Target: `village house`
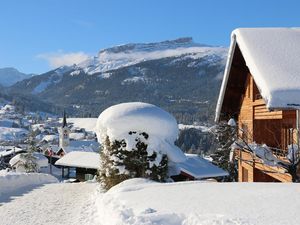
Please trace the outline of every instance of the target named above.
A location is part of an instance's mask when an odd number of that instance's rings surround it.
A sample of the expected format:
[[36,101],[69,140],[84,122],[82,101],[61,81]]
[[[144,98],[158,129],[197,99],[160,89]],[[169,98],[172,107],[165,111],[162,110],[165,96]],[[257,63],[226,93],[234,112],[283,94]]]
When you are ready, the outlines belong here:
[[238,124],[237,131],[239,140],[235,146],[235,157],[238,161],[238,181],[251,182],[287,182],[299,180],[299,152],[300,90],[300,28],[244,28],[233,30],[227,63],[216,109],[216,122],[227,121],[233,117]]
[[[14,156],[14,157],[10,159],[9,163],[11,168],[17,172],[27,172],[26,169],[26,165],[28,162],[28,158],[25,156],[28,156],[29,153],[21,153]],[[36,169],[38,171],[34,171],[37,172],[46,171],[48,166],[48,159],[42,154],[37,152],[33,152],[35,153],[32,153],[32,158],[36,164]]]
[[84,181],[93,179],[93,178],[97,173],[97,169],[99,168],[100,164],[100,157],[99,153],[93,152],[83,152],[78,151],[74,152],[71,152],[67,154],[61,158],[57,161],[55,163],[56,166],[60,166],[62,170],[62,178],[74,178],[78,180],[79,181]]

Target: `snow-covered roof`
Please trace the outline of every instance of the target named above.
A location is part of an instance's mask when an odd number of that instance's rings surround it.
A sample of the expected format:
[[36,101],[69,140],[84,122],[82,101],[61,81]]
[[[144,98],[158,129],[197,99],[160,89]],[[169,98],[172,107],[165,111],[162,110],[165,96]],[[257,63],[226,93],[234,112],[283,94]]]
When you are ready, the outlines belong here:
[[2,156],[4,157],[15,153],[16,154],[23,151],[23,149],[18,147],[12,146],[1,146],[0,149],[0,157]]
[[18,154],[16,155],[10,159],[9,163],[12,167],[13,166],[18,162],[20,161],[24,162],[24,159],[23,159],[21,154]]
[[230,48],[222,85],[218,101],[216,115],[216,120],[218,120],[222,106],[233,57],[237,44],[240,49],[246,63],[255,81],[266,104],[268,109],[296,108],[300,108],[300,38],[300,28],[241,28],[233,31],[231,38],[231,44]]
[[186,154],[187,159],[184,162],[176,163],[176,165],[180,171],[184,172],[192,176],[196,179],[202,179],[206,178],[217,177],[228,176],[228,172],[227,172],[220,168],[212,164],[212,163],[205,159],[193,154]]
[[59,138],[58,135],[54,135],[53,134],[49,135],[45,135],[42,139],[43,142],[44,140],[48,142],[57,141],[58,141]]
[[61,149],[58,145],[50,145],[45,149],[50,150],[51,150],[56,153],[57,151]]
[[57,161],[56,161],[55,165],[73,167],[87,168],[94,169],[98,169],[100,166],[100,157],[99,153],[91,152],[81,152],[77,151],[75,152],[71,152],[65,155]]

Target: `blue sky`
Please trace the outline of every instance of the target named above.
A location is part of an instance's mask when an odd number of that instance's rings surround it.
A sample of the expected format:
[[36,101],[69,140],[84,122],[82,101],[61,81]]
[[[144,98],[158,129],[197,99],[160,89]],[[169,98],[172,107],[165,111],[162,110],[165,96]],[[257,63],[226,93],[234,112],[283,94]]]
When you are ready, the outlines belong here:
[[119,44],[138,42],[152,42],[191,36],[195,42],[216,45],[229,46],[231,31],[238,27],[300,27],[300,1],[294,0],[253,0],[249,1],[227,0],[116,0],[6,0],[0,0],[0,67],[14,67],[25,73],[42,73],[56,66],[59,59],[67,61],[83,59],[89,55],[94,55],[101,49]]

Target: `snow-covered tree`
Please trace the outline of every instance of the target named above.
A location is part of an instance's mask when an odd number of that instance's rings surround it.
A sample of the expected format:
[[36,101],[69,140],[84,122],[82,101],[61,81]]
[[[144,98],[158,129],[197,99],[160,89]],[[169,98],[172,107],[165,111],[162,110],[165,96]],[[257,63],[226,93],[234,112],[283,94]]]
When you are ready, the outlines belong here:
[[29,153],[22,154],[23,163],[24,167],[26,173],[38,172],[38,165],[37,160],[33,155],[31,152]]
[[[99,170],[99,180],[104,187],[107,190],[113,186],[127,179],[139,177],[148,178],[157,181],[163,181],[167,178],[168,164],[167,156],[157,151],[149,151],[147,148],[147,140],[149,137],[148,133],[131,131],[127,133],[130,140],[114,140],[111,142],[108,135],[100,153],[101,161],[101,166]],[[128,150],[128,145],[133,145],[129,148]]]
[[221,122],[215,126],[213,132],[216,138],[217,145],[218,145],[217,149],[211,156],[213,159],[213,163],[221,168],[225,169],[229,174],[228,181],[236,181],[238,175],[236,162],[230,160],[231,151],[231,147],[237,138],[236,127],[232,120],[231,119],[228,123],[224,122]]
[[101,153],[101,165],[99,171],[99,180],[103,185],[107,189],[127,179],[132,178],[141,177],[151,179],[157,181],[164,181],[171,176],[170,172],[176,173],[177,169],[174,163],[186,161],[186,157],[182,151],[174,144],[179,132],[178,125],[174,117],[160,108],[150,104],[138,102],[132,102],[130,103],[124,103],[112,106],[102,112],[99,117],[97,123],[97,136],[102,146]]
[[28,147],[27,151],[30,152],[36,152],[37,150],[37,143],[36,139],[37,131],[31,130],[27,139]]
[[33,153],[37,151],[37,149],[35,137],[36,134],[35,133],[32,129],[27,140],[28,143],[27,152],[28,153],[23,153],[22,152],[21,157],[23,164],[23,166],[25,170],[25,172],[29,173],[34,172],[38,172],[39,168],[38,167],[37,159],[33,156]]

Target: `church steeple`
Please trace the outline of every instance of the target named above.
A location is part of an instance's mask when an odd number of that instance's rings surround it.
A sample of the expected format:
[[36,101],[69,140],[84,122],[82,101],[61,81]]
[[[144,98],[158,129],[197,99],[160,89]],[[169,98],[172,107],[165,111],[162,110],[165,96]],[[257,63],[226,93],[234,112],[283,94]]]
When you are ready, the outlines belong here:
[[64,109],[63,116],[62,128],[67,127],[66,114]]
[[63,148],[69,146],[70,139],[69,141],[69,135],[70,131],[67,125],[66,115],[65,110],[63,116],[62,126],[59,130],[59,147]]

